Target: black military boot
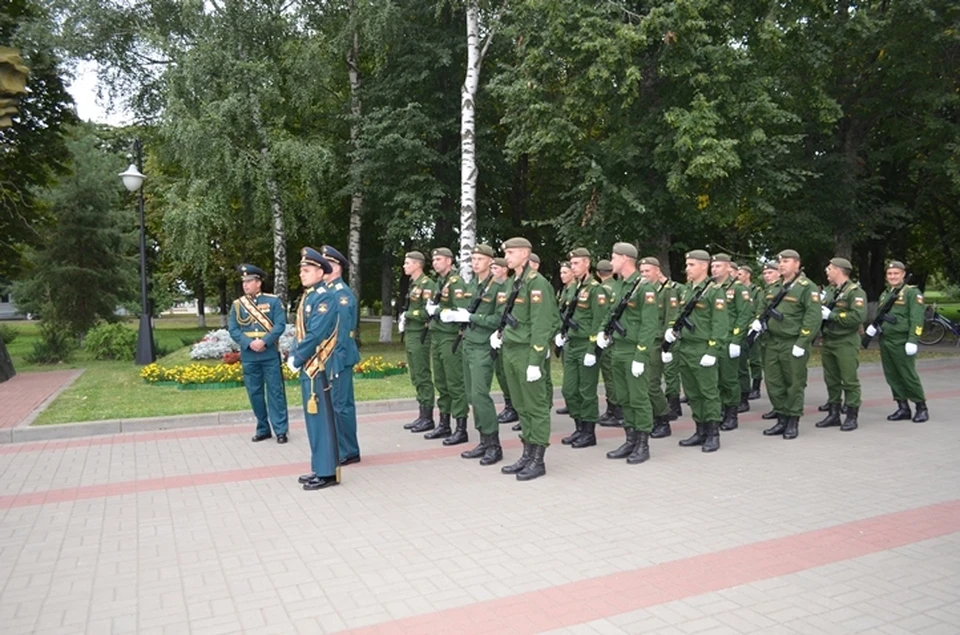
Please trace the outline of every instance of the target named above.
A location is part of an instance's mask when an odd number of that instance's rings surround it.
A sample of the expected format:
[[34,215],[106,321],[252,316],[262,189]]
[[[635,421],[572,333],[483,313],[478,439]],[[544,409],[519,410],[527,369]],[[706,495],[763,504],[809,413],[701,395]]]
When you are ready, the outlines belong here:
[[750,406],[748,398],[749,392],[741,392],[741,400],[736,410],[737,413],[741,413],[746,412],[750,410]]
[[738,406],[728,406],[725,411],[723,420],[719,425],[719,429],[725,431],[730,431],[738,429]]
[[563,406],[555,410],[555,413],[561,415],[569,414],[569,410],[566,405]]
[[474,459],[481,458],[485,454],[490,435],[481,434],[479,444],[472,449],[462,452],[460,456],[466,459]]
[[615,427],[624,427],[624,417],[623,410],[621,405],[615,405],[614,407]]
[[841,408],[840,404],[832,403],[829,406],[829,414],[823,419],[815,423],[815,427],[820,428],[832,427],[841,425],[841,421],[840,414]]
[[828,412],[830,409],[830,405],[832,405],[828,402],[819,406],[818,407],[818,411],[821,412]]
[[677,395],[673,395],[671,396],[667,396],[669,411],[667,416],[669,421],[677,420],[683,414],[679,396]]
[[638,440],[632,452],[627,458],[627,463],[633,465],[645,462],[650,459],[649,448],[649,434],[638,430]]
[[774,410],[761,414],[761,419],[766,420],[770,420],[779,418],[778,413]]
[[456,417],[456,429],[454,433],[443,441],[443,445],[450,446],[468,442],[469,440],[467,429],[467,417]]
[[562,444],[569,445],[573,443],[583,431],[583,422],[579,419],[574,419],[575,427],[574,432],[561,440]]
[[748,394],[748,399],[751,400],[759,399],[761,396],[760,387],[761,389],[761,379],[753,379],[752,384],[751,390]]
[[706,431],[706,437],[704,442],[701,447],[701,451],[707,453],[717,451],[720,447],[720,431],[721,427],[719,422],[709,422],[705,424]]
[[504,409],[497,415],[497,420],[498,424],[504,424],[516,422],[519,419],[518,414],[514,408],[510,399],[505,399]]
[[533,446],[532,455],[530,460],[520,472],[516,474],[517,481],[529,481],[545,475],[546,473],[544,457],[546,446],[538,445]]
[[914,422],[920,423],[928,421],[929,417],[927,406],[925,402],[916,402],[915,414],[912,420]]
[[606,399],[606,410],[598,419],[597,423],[602,426],[608,427],[609,426],[615,426],[615,417],[613,411],[614,407],[610,399]]
[[615,450],[610,451],[605,454],[608,459],[623,459],[629,457],[633,452],[639,442],[639,431],[632,429],[625,429],[626,440],[625,443]]
[[763,430],[763,435],[768,436],[782,435],[787,425],[787,417],[782,415],[777,414],[777,423],[771,427]]
[[420,416],[411,426],[409,430],[414,433],[420,433],[435,429],[435,425],[433,417],[433,407],[420,405]]
[[858,415],[859,407],[847,406],[846,416],[840,427],[840,431],[852,431],[857,429],[858,425]]
[[518,432],[522,430],[522,426],[519,422],[512,426],[511,429],[513,431]]
[[699,422],[695,422],[696,428],[695,432],[691,436],[686,439],[681,440],[678,444],[683,447],[690,447],[703,445],[706,439],[706,425]]
[[503,456],[502,449],[500,442],[498,430],[490,435],[487,435],[487,443],[485,452],[480,461],[480,466],[487,466],[492,465],[502,460]]
[[655,419],[653,428],[649,436],[652,438],[665,438],[671,436],[672,432],[668,416],[664,415]]
[[451,414],[440,413],[440,423],[438,427],[424,435],[424,439],[433,439],[450,437],[452,433],[450,424]]
[[783,439],[790,440],[797,438],[799,431],[799,421],[800,417],[796,416],[787,418],[786,426],[782,435]]
[[577,449],[594,446],[597,444],[595,429],[596,423],[583,421],[582,424],[582,433],[572,442],[571,447]]
[[898,407],[896,411],[887,416],[887,420],[890,421],[907,420],[911,419],[912,415],[909,404],[906,400],[896,400]]
[[520,458],[513,464],[501,467],[501,472],[504,474],[515,474],[520,472],[531,461],[534,446],[523,441],[523,452]]

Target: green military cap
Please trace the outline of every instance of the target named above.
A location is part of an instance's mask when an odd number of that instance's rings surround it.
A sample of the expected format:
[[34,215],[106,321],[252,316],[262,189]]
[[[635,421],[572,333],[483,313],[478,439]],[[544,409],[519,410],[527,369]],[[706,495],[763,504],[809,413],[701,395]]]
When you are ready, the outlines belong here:
[[612,273],[613,269],[611,261],[607,259],[602,259],[597,262],[596,271],[600,273]]
[[591,255],[588,249],[584,248],[575,248],[568,253],[568,258],[572,259],[578,257],[590,258]]
[[791,249],[787,249],[782,251],[778,254],[778,258],[783,259],[793,259],[800,260],[800,254],[795,250]]
[[508,267],[508,265],[506,259],[501,257],[497,257],[493,259],[493,264],[504,268]]
[[848,259],[839,257],[835,257],[830,260],[830,264],[836,267],[852,271],[853,267],[851,263]]
[[645,257],[640,259],[638,264],[643,265],[650,265],[660,267],[660,263],[658,259],[654,257]]
[[419,251],[412,251],[405,254],[405,259],[409,259],[419,261],[422,263],[426,263],[426,259],[423,253]]
[[898,269],[906,271],[906,267],[904,263],[896,260],[892,260],[886,266],[885,270],[894,269]]
[[768,270],[779,271],[777,263],[773,261],[769,261],[764,263],[763,268],[764,270]]
[[502,249],[515,248],[525,248],[532,249],[532,245],[528,239],[521,237],[515,237],[510,239],[509,239],[502,243]]
[[753,268],[748,265],[743,265],[738,267],[739,270],[744,271],[745,271],[751,274],[753,273]]
[[731,261],[730,264],[732,268],[732,269],[736,270],[740,268],[739,267],[737,263],[733,261]]
[[686,253],[685,258],[690,259],[703,261],[710,262],[711,258],[710,254],[706,250],[698,249]]
[[484,244],[478,244],[473,248],[472,253],[475,254],[481,254],[493,258],[495,255],[495,251],[491,246]]
[[[713,255],[712,260],[715,262],[732,262],[731,257],[727,254],[723,253],[720,253]],[[689,254],[688,257],[692,257]]]
[[535,253],[531,253],[529,257],[529,261],[539,264],[541,263],[541,260],[539,256]]
[[634,259],[638,259],[638,250],[634,245],[624,242],[618,242],[613,246],[612,253],[615,254],[625,256]]
[[559,265],[561,269],[564,268],[571,268],[571,263],[568,261],[562,261]]
[[432,249],[431,256],[433,257],[440,256],[447,257],[452,259],[454,257],[453,253],[450,249],[443,247],[439,248]]

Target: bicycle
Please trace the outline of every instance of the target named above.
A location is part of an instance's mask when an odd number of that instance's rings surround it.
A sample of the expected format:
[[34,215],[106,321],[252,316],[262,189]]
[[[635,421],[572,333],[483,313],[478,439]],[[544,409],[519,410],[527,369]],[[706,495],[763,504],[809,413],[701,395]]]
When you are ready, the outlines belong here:
[[960,325],[944,316],[937,311],[937,306],[935,303],[929,312],[930,316],[925,318],[922,331],[918,339],[921,344],[930,346],[940,343],[944,338],[948,331],[952,333],[956,339],[958,347],[960,344]]

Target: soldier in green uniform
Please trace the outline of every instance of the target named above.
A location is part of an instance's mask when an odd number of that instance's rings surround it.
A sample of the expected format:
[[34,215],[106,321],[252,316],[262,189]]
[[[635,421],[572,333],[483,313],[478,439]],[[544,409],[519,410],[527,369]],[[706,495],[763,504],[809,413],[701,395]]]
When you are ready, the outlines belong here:
[[[881,360],[885,378],[897,403],[897,410],[886,418],[891,421],[911,419],[910,399],[917,405],[912,420],[916,422],[926,422],[929,416],[922,385],[916,369],[915,355],[918,351],[918,339],[922,331],[924,316],[923,296],[919,289],[911,285],[903,285],[907,267],[900,261],[892,261],[887,265],[886,272],[887,287],[881,295],[879,301],[882,306],[896,289],[898,295],[888,315],[896,320],[892,323],[884,323],[879,331]],[[871,337],[878,334],[872,324],[866,329]]]
[[[668,412],[667,416],[668,422],[676,420],[683,415],[681,400],[681,377],[680,364],[677,360],[673,362],[664,364],[664,378],[665,394],[668,404]],[[678,308],[680,305],[680,299],[687,288],[686,284],[677,281],[673,281],[674,288],[678,301]],[[658,431],[655,427],[654,433],[650,436],[657,438]]]
[[[780,275],[777,261],[769,261],[763,264],[762,274],[764,285],[760,292],[756,305],[758,314],[766,307],[767,301],[767,291],[779,283],[780,279]],[[767,333],[763,333],[756,340],[754,347],[760,351],[761,358],[764,374],[766,374],[768,361],[765,353],[768,337]],[[766,420],[778,419],[778,415],[775,409],[771,407],[771,410],[761,415],[761,419]]]
[[[640,260],[639,267],[642,276],[657,289],[657,303],[660,319],[653,346],[649,359],[647,372],[649,376],[649,391],[653,416],[653,428],[650,434],[650,438],[665,438],[672,434],[670,423],[670,407],[664,392],[662,382],[666,367],[659,352],[663,339],[663,334],[668,324],[673,323],[679,310],[679,300],[678,285],[664,275],[659,260],[653,257],[645,257]],[[670,366],[675,366],[676,362],[671,362]]]
[[514,284],[519,284],[517,296],[511,312],[516,324],[490,336],[490,345],[495,350],[501,349],[507,379],[520,419],[522,430],[523,454],[515,463],[500,469],[504,474],[516,474],[517,479],[524,481],[534,479],[545,474],[544,453],[549,444],[551,404],[545,386],[546,356],[554,335],[559,327],[559,314],[550,282],[528,266],[532,245],[526,238],[516,237],[502,243],[506,259],[516,278]]
[[440,316],[441,322],[458,324],[463,338],[459,346],[463,349],[462,355],[464,383],[469,403],[473,410],[474,424],[480,435],[480,443],[474,448],[460,454],[462,458],[472,459],[481,458],[480,464],[484,466],[495,464],[503,458],[499,435],[496,409],[490,394],[495,363],[490,354],[489,339],[498,326],[506,299],[502,283],[498,283],[490,270],[495,252],[489,245],[481,244],[472,249],[471,264],[474,276],[462,298],[453,300],[457,308],[441,310]]
[[[786,284],[790,289],[776,308],[782,315],[782,319],[770,319],[767,325],[767,332],[765,373],[768,391],[773,408],[778,417],[775,425],[763,431],[766,436],[781,435],[785,439],[793,439],[798,436],[800,418],[803,414],[804,396],[807,380],[807,365],[812,347],[822,319],[819,289],[802,273],[799,253],[791,249],[780,251],[778,266],[782,282],[767,288],[764,301],[769,304]],[[759,320],[754,320],[749,330],[760,332],[763,328]]]
[[[552,410],[554,399],[554,388],[552,380],[552,349],[548,346],[546,359],[545,374],[545,380],[544,385],[547,393],[547,397]],[[539,272],[541,265],[541,260],[538,254],[531,253],[529,261],[532,270]],[[513,431],[520,431],[521,427],[519,423],[512,428]]]
[[[607,355],[600,357],[600,374],[603,381],[605,392],[606,410],[600,416],[597,423],[602,426],[613,427],[619,427],[623,425],[623,412],[619,401],[616,396],[616,388],[613,381],[612,362],[612,356]],[[609,300],[619,291],[620,281],[614,276],[612,262],[607,259],[602,259],[597,262],[596,275]]]
[[[750,409],[749,400],[759,399],[762,379],[762,359],[760,346],[753,346],[740,357],[739,375],[742,398],[738,412],[745,412]],[[738,268],[737,275],[739,281],[749,292],[755,310],[760,304],[762,296],[762,290],[759,285],[755,285],[752,281],[753,269],[747,265],[743,265]]]
[[729,255],[720,253],[713,256],[711,271],[715,284],[721,287],[727,299],[726,308],[730,328],[723,341],[718,362],[719,386],[723,419],[720,426],[722,431],[730,431],[738,428],[738,417],[739,407],[742,400],[739,378],[739,360],[747,330],[755,315],[755,308],[749,290],[739,283],[733,272],[733,264]]
[[[455,303],[464,300],[467,286],[453,266],[453,252],[447,248],[437,248],[432,251],[432,267],[437,274],[436,293],[432,302],[428,302],[425,309],[434,321],[431,327],[431,355],[440,421],[436,429],[424,435],[426,439],[444,438],[444,446],[465,443],[469,440],[466,427],[468,407],[464,383],[462,349],[453,350],[453,344],[460,329],[456,324],[440,322],[438,314],[440,310],[457,308]],[[451,430],[451,417],[456,420],[456,432]]]
[[[720,446],[721,407],[716,366],[730,328],[725,293],[722,288],[711,281],[708,274],[711,260],[709,253],[703,250],[694,250],[686,253],[686,273],[688,284],[680,298],[681,311],[703,290],[688,318],[694,329],[685,329],[674,321],[664,333],[664,340],[675,345],[681,372],[683,386],[688,399],[696,429],[693,435],[679,442],[682,447],[701,446],[702,452],[715,452]],[[666,363],[673,361],[673,352],[663,352],[662,359]]]
[[[496,415],[498,424],[505,424],[517,422],[519,417],[512,404],[509,388],[503,368],[503,356],[498,356],[495,361],[495,373],[504,398],[504,409]],[[495,257],[491,266],[491,270],[494,276],[494,281],[503,288],[501,292],[504,301],[512,283],[510,272],[505,259],[501,257]]]
[[234,301],[228,319],[228,329],[233,340],[239,345],[244,384],[257,421],[255,434],[251,440],[255,443],[271,438],[271,423],[279,444],[286,443],[288,438],[288,411],[278,343],[286,328],[286,314],[283,304],[276,295],[261,293],[262,280],[267,274],[261,269],[248,263],[237,268],[242,277],[244,296]]
[[[573,282],[573,273],[569,261],[561,261],[559,269],[559,274],[562,287],[558,292],[556,297],[561,317],[562,317],[567,308],[570,299],[574,294],[577,285]],[[561,407],[556,409],[556,414],[562,415],[571,413],[566,403]],[[563,353],[560,346],[558,356]],[[563,365],[563,359],[558,359],[561,365]]]
[[607,307],[606,291],[590,273],[591,255],[587,248],[575,248],[568,254],[572,278],[566,300],[573,305],[572,325],[565,334],[559,332],[555,337],[555,345],[563,351],[563,365],[564,371],[562,392],[575,424],[575,432],[561,442],[575,448],[583,448],[596,445],[595,427],[599,414],[597,391],[600,369],[594,352],[597,332],[602,329]]
[[[824,377],[828,394],[828,415],[814,425],[819,428],[837,426],[843,431],[852,431],[858,427],[858,414],[861,403],[861,392],[858,374],[859,361],[858,354],[860,345],[859,330],[867,315],[867,297],[862,288],[849,278],[853,268],[849,260],[838,257],[830,260],[826,273],[829,285],[824,291],[821,303],[822,325],[822,338],[821,354]],[[841,405],[846,404],[846,416],[841,424]]]
[[404,255],[403,271],[410,279],[406,310],[399,317],[399,331],[405,334],[404,343],[410,379],[416,391],[419,408],[419,416],[412,422],[405,424],[404,428],[416,433],[423,432],[434,429],[433,409],[435,395],[431,367],[430,347],[431,337],[428,327],[430,319],[425,307],[434,295],[434,282],[424,272],[426,257],[420,251],[411,251]]

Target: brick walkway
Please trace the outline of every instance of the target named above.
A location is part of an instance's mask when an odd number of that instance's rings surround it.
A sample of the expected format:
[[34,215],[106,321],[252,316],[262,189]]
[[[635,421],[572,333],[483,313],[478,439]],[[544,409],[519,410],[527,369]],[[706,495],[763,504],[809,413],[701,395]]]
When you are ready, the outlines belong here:
[[[0,445],[0,631],[7,633],[458,633],[806,633],[957,634],[960,630],[960,432],[959,359],[926,361],[920,366],[933,419],[926,424],[884,421],[893,405],[877,369],[866,369],[860,431],[845,433],[812,426],[826,391],[813,373],[799,440],[762,437],[764,399],[741,418],[741,430],[723,434],[721,451],[711,456],[675,445],[693,427],[687,417],[675,426],[672,438],[651,441],[652,460],[641,467],[607,460],[602,455],[621,442],[622,431],[603,428],[598,447],[574,451],[557,442],[573,426],[566,417],[554,416],[554,445],[547,451],[547,477],[525,484],[457,456],[464,447],[446,448],[400,429],[412,412],[361,417],[362,464],[345,468],[342,487],[306,493],[294,481],[306,469],[307,445],[301,422],[294,422],[289,445],[251,444],[249,425]],[[516,459],[519,444],[503,425],[507,461]]]
[[0,384],[0,429],[11,428],[28,419],[45,401],[70,385],[84,371],[80,370],[62,370],[58,371],[19,373],[11,379]]

